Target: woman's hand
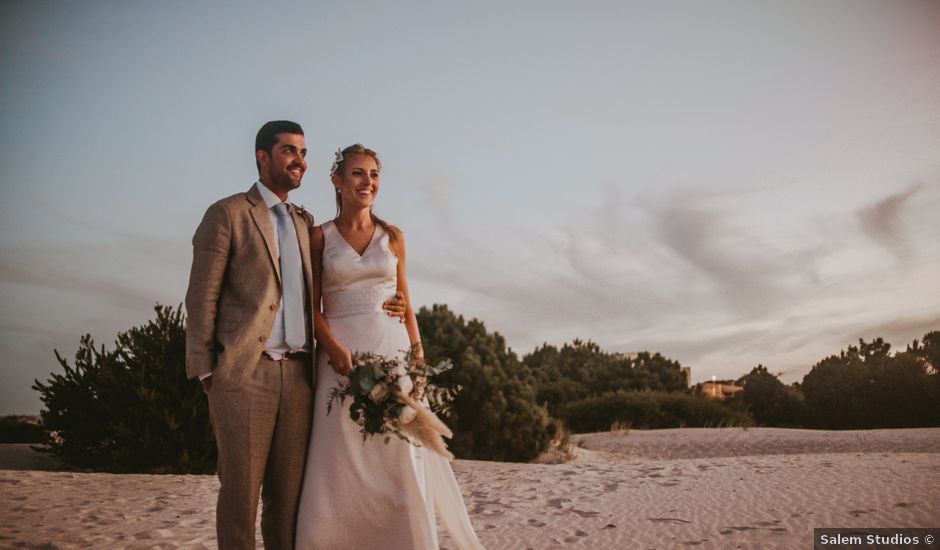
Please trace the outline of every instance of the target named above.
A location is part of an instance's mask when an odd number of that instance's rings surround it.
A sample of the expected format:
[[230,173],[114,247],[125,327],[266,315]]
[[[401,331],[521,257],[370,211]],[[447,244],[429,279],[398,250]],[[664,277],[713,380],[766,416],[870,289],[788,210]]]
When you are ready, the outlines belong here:
[[395,296],[385,301],[382,306],[386,314],[390,317],[397,317],[400,323],[405,323],[405,318],[407,310],[407,303],[402,292],[396,292]]
[[339,375],[348,377],[352,371],[352,360],[350,351],[341,345],[337,344],[336,345],[327,347],[327,352],[331,368]]

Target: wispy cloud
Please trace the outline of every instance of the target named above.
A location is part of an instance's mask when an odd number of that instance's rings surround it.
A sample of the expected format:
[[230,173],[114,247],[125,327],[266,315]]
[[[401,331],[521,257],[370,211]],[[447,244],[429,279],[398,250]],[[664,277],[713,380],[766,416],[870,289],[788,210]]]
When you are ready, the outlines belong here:
[[[629,197],[613,186],[604,191],[600,203],[552,226],[495,235],[449,227],[428,240],[429,252],[411,265],[410,273],[465,298],[458,310],[481,318],[525,349],[543,341],[558,342],[576,337],[591,338],[612,350],[654,349],[689,363],[738,372],[762,361],[788,372],[804,371],[824,353],[832,353],[868,330],[877,319],[895,318],[884,334],[906,338],[935,319],[930,303],[919,302],[927,311],[905,311],[940,265],[928,261],[912,262],[906,272],[845,258],[844,252],[854,241],[872,242],[859,234],[856,208],[829,214],[826,227],[837,232],[819,231],[810,219],[793,221],[799,232],[771,230],[772,223],[746,217],[748,201],[768,200],[752,190],[733,196],[689,195],[665,191],[655,196]],[[876,203],[889,205],[918,191],[914,186]],[[931,223],[930,219],[919,214],[908,219],[912,231]],[[889,219],[892,206],[880,207],[878,219]]]
[[[185,282],[185,248],[176,242],[153,238],[146,241],[136,239],[115,241],[108,244],[4,247],[0,247],[0,282],[40,289],[59,290],[72,292],[126,309],[146,311],[162,296],[173,295],[172,300],[181,300]],[[16,292],[10,286],[4,292]],[[4,318],[13,312],[4,311]],[[173,249],[183,248],[182,252]]]
[[877,243],[887,249],[900,260],[910,259],[911,253],[911,247],[907,238],[903,212],[905,205],[924,187],[922,183],[917,183],[900,192],[892,194],[868,206],[859,209],[857,213],[860,225],[865,234]]
[[87,296],[94,296],[120,307],[132,309],[138,309],[152,304],[152,293],[137,286],[125,284],[117,277],[108,277],[104,275],[86,275],[71,269],[58,258],[46,256],[42,251],[24,250],[15,252],[5,249],[0,252],[0,281],[27,286],[75,292]]

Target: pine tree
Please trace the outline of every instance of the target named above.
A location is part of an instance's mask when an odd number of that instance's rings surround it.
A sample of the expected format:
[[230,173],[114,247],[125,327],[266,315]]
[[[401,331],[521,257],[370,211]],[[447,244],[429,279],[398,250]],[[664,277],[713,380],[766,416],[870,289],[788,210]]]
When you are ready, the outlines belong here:
[[113,351],[95,347],[90,335],[82,336],[73,367],[55,351],[64,374],[52,374],[45,384],[36,379],[33,388],[38,391],[45,406],[41,414],[43,422],[51,437],[45,450],[76,466],[118,472],[189,473],[212,472],[215,466],[216,448],[208,417],[207,401],[198,384],[185,377],[185,319],[180,306],[175,309],[156,305],[156,318],[144,325],[119,334]]

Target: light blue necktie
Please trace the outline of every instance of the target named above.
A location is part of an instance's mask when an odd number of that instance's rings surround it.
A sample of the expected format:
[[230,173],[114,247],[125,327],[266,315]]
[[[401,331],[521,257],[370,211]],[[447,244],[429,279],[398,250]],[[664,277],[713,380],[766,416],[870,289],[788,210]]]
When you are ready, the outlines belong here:
[[302,275],[303,271],[298,241],[295,228],[287,204],[281,203],[274,207],[278,222],[278,236],[283,306],[284,335],[286,344],[290,350],[300,350],[306,342]]

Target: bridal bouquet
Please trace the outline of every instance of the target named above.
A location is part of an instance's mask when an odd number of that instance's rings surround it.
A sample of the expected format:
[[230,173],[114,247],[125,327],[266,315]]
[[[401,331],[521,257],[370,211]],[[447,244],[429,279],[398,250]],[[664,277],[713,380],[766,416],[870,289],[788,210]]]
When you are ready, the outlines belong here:
[[353,370],[347,381],[343,381],[330,390],[327,412],[331,413],[334,400],[343,403],[347,397],[352,397],[350,416],[360,427],[364,440],[370,436],[385,435],[386,444],[392,434],[417,446],[424,446],[452,460],[453,455],[448,451],[442,437],[452,438],[451,430],[438,418],[437,414],[447,414],[458,389],[440,388],[428,380],[433,377],[452,368],[450,361],[444,360],[433,366],[417,357],[414,346],[403,358],[392,358],[370,353],[356,353],[352,355]]

